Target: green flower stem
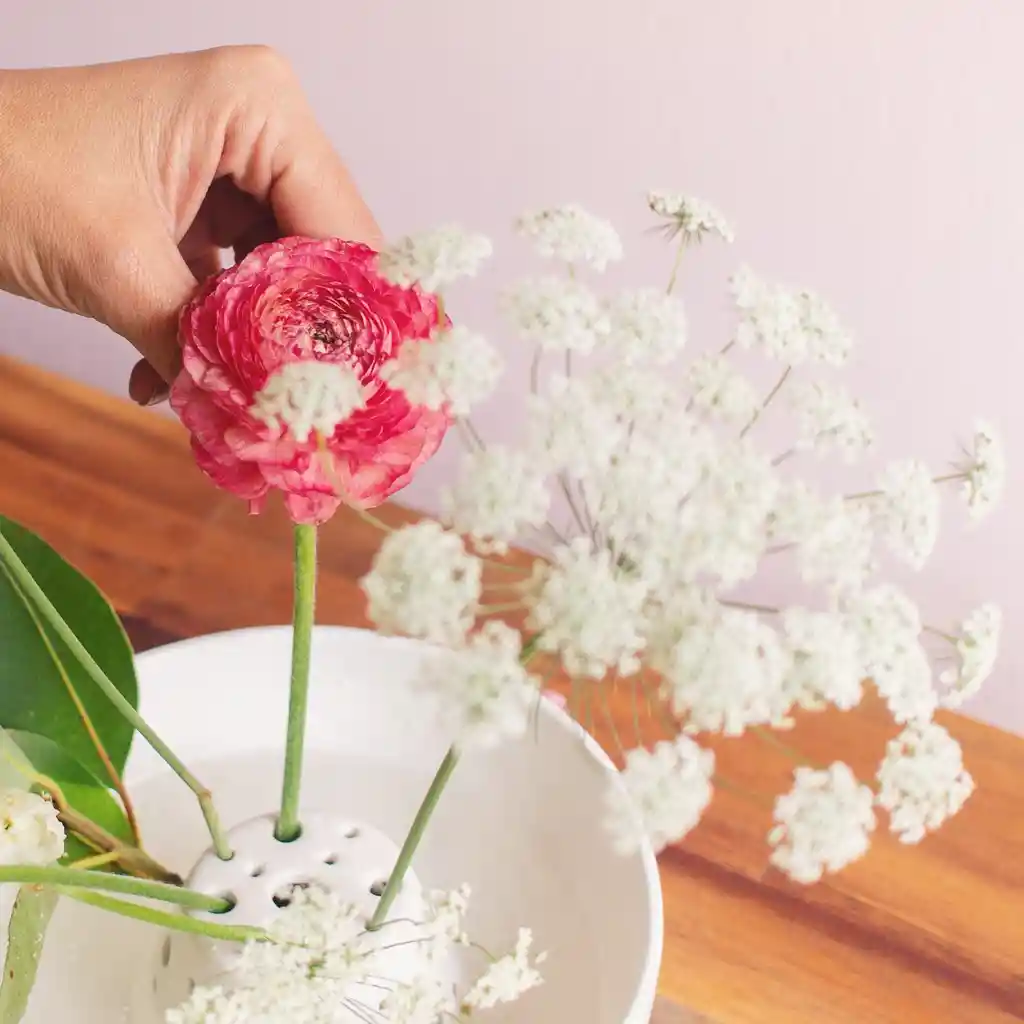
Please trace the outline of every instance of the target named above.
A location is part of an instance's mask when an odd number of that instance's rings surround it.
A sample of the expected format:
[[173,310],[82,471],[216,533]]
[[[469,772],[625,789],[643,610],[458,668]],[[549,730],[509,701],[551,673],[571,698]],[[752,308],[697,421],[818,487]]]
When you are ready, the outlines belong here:
[[387,914],[402,885],[406,874],[432,815],[448,782],[461,756],[454,746],[449,749],[441,764],[418,811],[379,901],[375,912],[367,927],[369,931],[378,930],[384,922]]
[[213,939],[240,943],[253,939],[259,940],[267,937],[265,931],[256,927],[221,924],[198,919],[184,914],[166,911],[91,892],[58,887],[59,893],[76,901],[106,911],[171,930],[204,936]]
[[307,715],[312,637],[315,613],[317,565],[316,556],[317,534],[315,526],[296,525],[294,536],[294,593],[291,679],[281,806],[274,836],[280,841],[288,842],[297,838],[301,830],[299,814],[302,768]]
[[15,866],[0,866],[0,884],[9,883],[28,885],[58,886],[69,889],[100,890],[155,900],[193,909],[214,912],[223,912],[231,908],[231,904],[223,898],[211,896],[192,890],[169,884],[103,872],[85,870],[61,866]]
[[196,796],[205,819],[217,855],[222,859],[231,859],[232,853],[212,801],[211,794],[188,769],[117,688],[79,640],[28,570],[9,541],[0,533],[0,557],[24,592],[32,601],[48,623],[123,717],[128,720]]

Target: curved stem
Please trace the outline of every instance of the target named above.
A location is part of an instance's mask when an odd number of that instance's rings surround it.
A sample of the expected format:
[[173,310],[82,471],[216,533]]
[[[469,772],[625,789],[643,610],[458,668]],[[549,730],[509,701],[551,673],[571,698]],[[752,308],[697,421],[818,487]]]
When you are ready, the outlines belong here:
[[285,753],[285,760],[280,812],[275,830],[275,837],[280,841],[292,841],[300,835],[299,809],[303,758],[307,716],[312,638],[315,610],[317,563],[316,558],[317,531],[315,526],[296,524],[294,534],[294,593],[291,679]]
[[205,819],[217,854],[223,859],[230,859],[232,854],[213,804],[211,794],[188,769],[117,688],[81,642],[37,583],[5,536],[0,531],[0,557],[25,593],[34,603],[45,619],[83,667],[90,677],[125,719],[129,721],[196,796]]
[[229,910],[232,904],[222,898],[210,896],[196,891],[155,881],[132,878],[127,876],[60,866],[15,866],[0,866],[0,884],[59,886],[64,888],[106,891],[160,901],[194,909],[217,913]]
[[165,911],[96,893],[58,887],[59,893],[76,901],[106,911],[171,930],[204,936],[225,941],[243,942],[267,938],[265,930],[248,926],[220,924],[199,919],[183,914]]
[[801,751],[795,749],[779,740],[770,729],[760,726],[754,726],[750,730],[765,743],[773,747],[784,755],[795,764],[802,767],[811,767],[817,770],[821,770],[823,766],[804,755]]

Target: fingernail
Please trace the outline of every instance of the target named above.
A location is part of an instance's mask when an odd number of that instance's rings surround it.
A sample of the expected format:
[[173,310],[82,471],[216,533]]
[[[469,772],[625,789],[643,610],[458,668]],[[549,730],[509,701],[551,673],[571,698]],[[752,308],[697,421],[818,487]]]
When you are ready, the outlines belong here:
[[169,389],[166,385],[162,384],[153,389],[152,393],[143,404],[148,407],[157,405],[165,401],[169,396]]
[[138,382],[133,379],[130,384],[129,391],[130,396],[135,403],[144,407],[154,406],[164,401],[168,397],[169,389],[163,382],[149,381]]

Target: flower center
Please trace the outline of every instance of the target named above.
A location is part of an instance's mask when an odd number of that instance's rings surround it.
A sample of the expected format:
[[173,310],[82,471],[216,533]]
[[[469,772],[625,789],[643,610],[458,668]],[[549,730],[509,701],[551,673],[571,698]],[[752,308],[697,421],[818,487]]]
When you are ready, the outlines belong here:
[[323,318],[316,320],[305,330],[311,342],[311,351],[316,356],[339,354],[348,357],[352,356],[353,342],[358,332],[351,320],[343,315],[339,315],[335,320]]

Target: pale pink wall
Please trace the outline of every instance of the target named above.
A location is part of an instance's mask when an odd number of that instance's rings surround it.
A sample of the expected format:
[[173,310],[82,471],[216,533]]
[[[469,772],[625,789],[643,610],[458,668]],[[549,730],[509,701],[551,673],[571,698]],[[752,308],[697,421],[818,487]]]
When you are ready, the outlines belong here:
[[[160,4],[133,0],[5,6],[0,16],[0,66],[83,62],[232,42],[272,42],[292,58],[331,134],[351,164],[387,231],[401,230],[455,218],[489,231],[509,254],[502,275],[521,268],[520,251],[502,227],[510,214],[527,205],[576,198],[618,221],[636,258],[618,277],[639,280],[662,271],[663,251],[643,232],[642,191],[651,184],[682,188],[713,200],[733,217],[739,237],[734,251],[709,247],[686,273],[694,326],[715,344],[724,328],[721,283],[736,259],[746,259],[766,274],[818,288],[843,310],[863,342],[850,380],[874,414],[886,453],[945,457],[952,433],[981,411],[1001,425],[1011,446],[1024,440],[1020,296],[1024,277],[1024,142],[1022,132],[1024,6],[1016,0],[770,0],[520,0],[510,4],[471,0],[389,3],[174,0]],[[950,511],[950,540],[914,590],[937,622],[991,596],[1006,607],[1009,639],[998,677],[973,709],[980,715],[1023,732],[1024,590],[1017,584],[1024,546],[1018,527],[1022,498],[1014,475],[1006,509],[981,534],[960,534],[961,517]],[[93,326],[6,299],[0,300],[0,351],[13,352],[117,391],[132,360],[124,345]],[[408,496],[429,505],[455,454],[449,450],[420,480]],[[497,402],[483,417],[485,430],[500,431],[515,420],[515,404]],[[458,315],[490,327],[485,296],[455,303]]]

